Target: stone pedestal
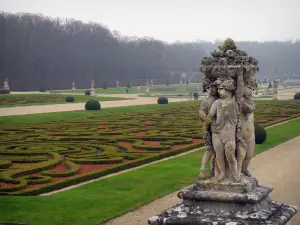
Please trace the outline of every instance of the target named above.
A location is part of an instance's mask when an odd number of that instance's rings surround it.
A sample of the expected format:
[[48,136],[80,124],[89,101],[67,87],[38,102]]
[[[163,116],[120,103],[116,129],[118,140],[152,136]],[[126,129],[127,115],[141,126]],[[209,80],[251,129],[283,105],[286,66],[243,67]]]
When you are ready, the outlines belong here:
[[219,184],[214,178],[198,181],[187,189],[178,193],[178,197],[183,200],[181,204],[176,205],[159,215],[151,217],[148,222],[151,225],[258,225],[262,224],[277,225],[282,225],[287,223],[296,212],[296,207],[273,201],[269,198],[269,194],[272,190],[272,187],[260,186],[255,178],[251,178],[242,176],[242,181],[237,183],[233,183],[227,180]]
[[95,95],[95,91],[96,90],[92,89],[90,91],[90,96],[94,96]]

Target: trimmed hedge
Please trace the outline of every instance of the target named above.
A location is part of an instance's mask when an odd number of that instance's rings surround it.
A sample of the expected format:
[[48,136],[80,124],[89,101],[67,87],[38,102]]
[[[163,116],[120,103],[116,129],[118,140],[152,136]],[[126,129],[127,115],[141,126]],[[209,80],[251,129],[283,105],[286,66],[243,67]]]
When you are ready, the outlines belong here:
[[66,96],[65,101],[68,102],[74,102],[75,100],[76,99],[72,96]]
[[86,90],[85,93],[85,95],[90,96],[90,90]]
[[5,169],[11,167],[12,165],[11,161],[7,160],[2,160],[1,158],[0,163],[0,169]]
[[92,100],[88,100],[85,105],[85,109],[88,110],[99,110],[101,109],[101,105],[100,104],[97,100],[91,99]]
[[300,98],[300,93],[296,93],[294,96],[294,100],[299,100]]
[[265,128],[257,124],[255,124],[255,143],[257,144],[261,144],[266,140],[267,136],[267,134]]
[[40,87],[39,90],[39,92],[46,92],[46,89],[44,87]]
[[159,97],[157,101],[159,105],[160,104],[168,104],[168,98],[164,97]]
[[10,90],[4,89],[0,89],[0,94],[10,94]]

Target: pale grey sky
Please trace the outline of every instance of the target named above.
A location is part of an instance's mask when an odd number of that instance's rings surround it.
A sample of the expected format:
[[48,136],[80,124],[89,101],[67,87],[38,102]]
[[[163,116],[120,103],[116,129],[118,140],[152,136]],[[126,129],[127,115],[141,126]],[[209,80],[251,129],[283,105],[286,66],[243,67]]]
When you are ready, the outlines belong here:
[[122,35],[135,36],[141,37],[146,36],[153,37],[167,42],[205,40],[212,41],[218,39],[223,39],[230,37],[238,41],[248,41],[293,40],[300,39],[300,0],[0,0],[0,11],[10,12],[14,13],[21,12],[41,13],[45,15],[53,17],[72,18],[85,21],[99,22],[112,30],[118,30]]

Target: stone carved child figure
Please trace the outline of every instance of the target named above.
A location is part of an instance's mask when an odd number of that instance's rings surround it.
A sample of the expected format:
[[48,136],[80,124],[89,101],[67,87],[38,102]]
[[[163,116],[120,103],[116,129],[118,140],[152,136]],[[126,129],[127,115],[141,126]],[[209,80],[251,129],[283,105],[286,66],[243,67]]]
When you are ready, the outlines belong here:
[[227,160],[232,177],[234,181],[239,181],[239,177],[237,171],[237,161],[235,156],[236,146],[236,131],[238,112],[238,106],[234,95],[235,85],[235,81],[231,78],[219,77],[215,82],[218,87],[218,92],[221,97],[214,102],[210,110],[209,115],[212,118],[216,118],[212,122],[211,126],[212,132],[212,141],[213,145],[216,155],[216,162],[220,173],[216,179],[220,182],[229,176],[226,173],[226,165],[225,160]]
[[239,100],[240,104],[240,109],[239,109],[241,121],[241,132],[243,140],[247,143],[243,144],[241,142],[237,142],[237,152],[238,172],[239,176],[242,173],[247,176],[251,177],[251,173],[248,171],[248,167],[252,158],[254,154],[255,144],[254,121],[254,117],[253,113],[255,110],[255,105],[251,98],[252,94],[252,90],[255,90],[256,86],[255,79],[254,82],[251,78],[244,78],[241,76],[237,76],[237,86],[243,90],[243,97]]
[[213,174],[214,168],[214,159],[213,161],[212,158],[215,154],[215,152],[213,148],[212,140],[212,136],[210,122],[211,124],[211,119],[208,115],[208,114],[213,103],[218,98],[217,93],[217,87],[209,78],[205,78],[204,82],[203,83],[203,90],[206,91],[208,95],[206,99],[201,103],[199,112],[199,116],[200,118],[203,122],[203,138],[205,143],[206,149],[203,158],[199,176],[202,180],[210,176],[207,173],[206,168],[209,161],[212,160],[212,163],[211,170]]

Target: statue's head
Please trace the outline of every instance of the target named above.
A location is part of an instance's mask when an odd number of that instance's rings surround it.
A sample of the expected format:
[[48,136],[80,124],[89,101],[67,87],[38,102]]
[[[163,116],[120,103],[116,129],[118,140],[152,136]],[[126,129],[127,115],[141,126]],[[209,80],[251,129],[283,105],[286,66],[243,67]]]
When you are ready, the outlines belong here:
[[252,90],[253,92],[252,88],[251,88],[247,86],[245,86],[244,89],[243,97],[247,99],[251,98],[252,94]]
[[207,92],[209,96],[216,96],[217,94],[217,87],[212,80],[207,77],[206,76],[202,84],[203,90],[203,92]]
[[256,76],[255,74],[253,75],[248,77],[244,77],[244,84],[245,84],[243,97],[246,98],[251,98],[252,94],[252,91],[259,89],[258,88],[256,81]]
[[236,88],[235,87],[235,83],[233,79],[229,77],[219,77],[214,83],[216,84],[218,88],[218,92],[221,98],[224,98],[228,96],[232,96]]

